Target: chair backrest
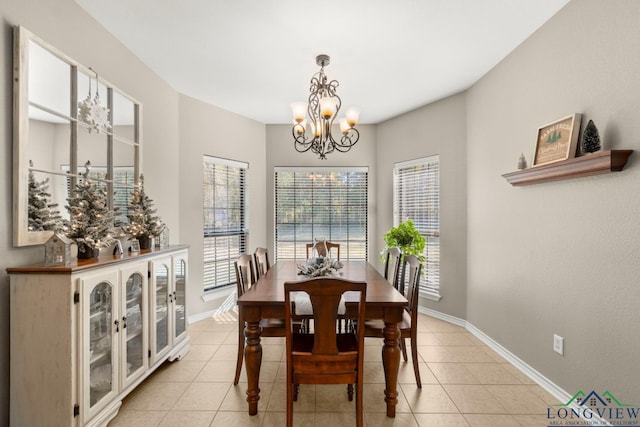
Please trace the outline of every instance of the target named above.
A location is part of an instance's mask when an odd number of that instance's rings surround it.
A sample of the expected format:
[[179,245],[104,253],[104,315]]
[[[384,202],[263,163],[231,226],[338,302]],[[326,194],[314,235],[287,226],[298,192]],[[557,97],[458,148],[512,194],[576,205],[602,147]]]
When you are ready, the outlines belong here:
[[254,254],[254,258],[255,270],[256,274],[255,276],[256,280],[263,276],[270,268],[268,253],[267,249],[259,247],[255,250]]
[[403,276],[405,278],[408,270],[408,275],[407,286],[405,296],[409,303],[407,309],[411,315],[412,319],[412,324],[416,320],[418,307],[419,284],[421,276],[422,263],[418,257],[414,255],[409,255],[404,257],[404,272]]
[[393,247],[386,250],[384,270],[384,276],[394,288],[398,289],[400,267],[401,261],[401,252],[399,248]]
[[[364,330],[366,291],[367,283],[338,278],[326,278],[322,277],[298,282],[288,282],[284,283],[285,297],[285,313],[287,348],[287,359],[292,356],[291,342],[294,329],[293,319],[295,315],[292,311],[292,303],[295,299],[294,292],[304,292],[309,296],[313,310],[314,327],[313,334],[313,348],[307,356],[320,364],[327,356],[338,356],[342,354],[338,348],[339,335],[337,326],[338,313],[343,295],[347,292],[354,291],[359,293],[357,308],[357,314],[351,302],[343,302],[348,318],[357,319],[357,327],[356,334],[358,345],[356,352],[360,354],[360,366],[362,362],[361,355],[364,343]],[[300,353],[296,353],[296,357],[302,356]]]
[[237,296],[239,297],[243,295],[255,282],[253,267],[253,261],[251,255],[244,254],[239,256],[239,257],[234,263],[235,270],[236,274],[237,288]]
[[306,243],[306,255],[307,259],[310,258],[310,253],[314,250],[320,256],[326,257],[330,255],[333,248],[337,249],[337,256],[335,259],[339,261],[340,259],[340,244],[324,240],[320,240],[313,243]]

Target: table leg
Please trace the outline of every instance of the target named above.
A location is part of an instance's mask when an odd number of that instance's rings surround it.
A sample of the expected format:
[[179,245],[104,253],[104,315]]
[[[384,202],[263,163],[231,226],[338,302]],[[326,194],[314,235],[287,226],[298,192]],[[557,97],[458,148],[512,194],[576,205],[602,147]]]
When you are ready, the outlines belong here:
[[248,384],[246,393],[249,406],[249,415],[256,415],[258,411],[258,402],[260,397],[259,378],[262,355],[262,348],[260,340],[261,332],[261,328],[259,322],[251,322],[247,321],[245,329],[246,344],[245,349],[245,365]]
[[398,399],[397,383],[401,352],[399,345],[400,332],[397,323],[389,323],[385,321],[385,326],[383,330],[384,341],[384,345],[382,349],[382,355],[386,386],[385,391],[385,401],[387,405],[387,417],[395,418],[396,407]]

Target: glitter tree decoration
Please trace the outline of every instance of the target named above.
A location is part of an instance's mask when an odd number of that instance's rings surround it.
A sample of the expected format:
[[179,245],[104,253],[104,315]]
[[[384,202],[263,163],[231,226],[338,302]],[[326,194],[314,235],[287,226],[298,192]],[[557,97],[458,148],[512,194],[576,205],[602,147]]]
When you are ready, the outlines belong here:
[[166,225],[161,220],[156,214],[157,209],[153,208],[153,200],[146,195],[144,188],[144,178],[141,174],[138,186],[133,190],[130,204],[128,208],[129,213],[127,215],[129,223],[124,226],[125,231],[130,235],[139,239],[142,249],[148,248],[145,241],[150,237],[158,237]]
[[57,209],[58,203],[50,203],[51,195],[49,192],[49,180],[48,178],[41,181],[37,181],[32,171],[29,171],[28,182],[28,231],[51,231],[58,232],[63,230],[68,224],[61,216]]
[[597,128],[592,120],[589,120],[583,132],[581,144],[581,149],[583,153],[592,153],[600,150],[601,148],[599,133]]
[[108,247],[115,240],[113,236],[113,228],[115,213],[109,208],[107,194],[103,186],[98,186],[90,179],[89,174],[91,165],[89,161],[85,165],[85,171],[72,192],[72,196],[67,198],[68,204],[65,208],[69,211],[71,218],[71,223],[66,235],[78,245],[78,258],[95,258],[100,248]]

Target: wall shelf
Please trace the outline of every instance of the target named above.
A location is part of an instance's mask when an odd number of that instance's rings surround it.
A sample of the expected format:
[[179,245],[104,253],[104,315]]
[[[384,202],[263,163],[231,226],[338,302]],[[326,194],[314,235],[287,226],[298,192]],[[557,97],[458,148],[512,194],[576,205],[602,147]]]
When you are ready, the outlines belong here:
[[512,186],[522,186],[535,184],[545,182],[575,178],[622,171],[626,165],[627,161],[633,150],[610,150],[606,151],[601,151],[566,160],[533,167],[509,173],[502,175]]

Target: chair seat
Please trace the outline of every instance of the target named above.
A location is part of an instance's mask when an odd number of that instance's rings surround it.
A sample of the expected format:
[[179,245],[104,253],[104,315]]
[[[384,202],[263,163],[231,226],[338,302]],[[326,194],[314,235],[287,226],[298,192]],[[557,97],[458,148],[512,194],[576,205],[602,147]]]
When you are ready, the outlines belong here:
[[285,324],[285,320],[283,319],[261,319],[260,324],[261,328],[283,328],[284,331]]
[[[381,319],[373,319],[365,321],[365,336],[369,337],[373,336],[377,336],[382,337],[382,332],[385,326],[385,322]],[[402,321],[397,324],[401,332],[408,332],[411,328],[411,315],[404,309]]]

